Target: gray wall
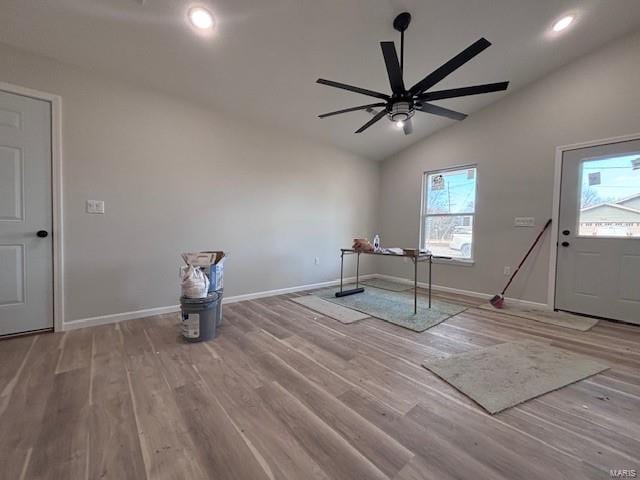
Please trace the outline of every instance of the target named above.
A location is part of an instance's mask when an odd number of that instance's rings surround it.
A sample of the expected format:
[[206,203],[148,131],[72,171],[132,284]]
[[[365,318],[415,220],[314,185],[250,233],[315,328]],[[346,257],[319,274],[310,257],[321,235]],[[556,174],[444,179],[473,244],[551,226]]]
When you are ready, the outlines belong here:
[[[515,266],[537,232],[529,228],[513,228],[515,216],[534,216],[539,227],[551,216],[555,150],[556,146],[640,132],[640,34],[634,34],[578,60],[474,114],[462,122],[439,132],[384,162],[381,181],[381,238],[385,246],[416,246],[418,242],[421,180],[423,171],[472,163],[478,164],[478,197],[476,223],[476,263],[472,266],[438,265],[434,268],[434,284],[484,293],[499,292],[507,278],[503,274],[503,266]],[[514,284],[509,296],[546,303],[550,241],[549,237]],[[381,273],[410,277],[410,264],[385,260],[380,267]]]
[[[436,265],[434,283],[455,288],[490,293],[502,288],[504,265],[514,265],[534,234],[531,229],[511,227],[515,216],[535,216],[539,225],[550,215],[555,146],[640,131],[640,35],[633,35],[583,58],[385,161],[380,176],[379,165],[332,148],[295,138],[283,132],[224,117],[204,107],[0,45],[1,80],[63,96],[64,197],[66,321],[176,304],[178,291],[177,270],[181,251],[213,248],[230,251],[225,279],[228,296],[332,280],[339,274],[337,250],[356,236],[371,236],[380,225],[384,245],[415,246],[418,242],[421,174],[425,170],[477,162],[479,180],[475,266]],[[546,302],[549,239],[513,286],[512,296],[534,301]],[[381,273],[410,276],[409,264],[389,260],[380,264]],[[86,199],[106,200],[106,215],[84,214]],[[374,272],[375,264],[365,262],[364,273]]]
[[[349,244],[354,236],[372,236],[377,213],[373,207],[379,184],[379,165],[329,147],[297,139],[280,132],[230,119],[181,100],[96,75],[0,44],[0,80],[61,95],[63,99],[65,300],[66,321],[177,304],[179,289],[177,274],[181,251],[219,249],[231,252],[225,267],[225,294],[229,296],[333,280],[339,276],[338,248]],[[85,214],[85,200],[94,199],[106,201],[106,215]],[[364,261],[364,273],[372,272],[372,264]],[[313,265],[315,256],[320,257],[320,266]]]

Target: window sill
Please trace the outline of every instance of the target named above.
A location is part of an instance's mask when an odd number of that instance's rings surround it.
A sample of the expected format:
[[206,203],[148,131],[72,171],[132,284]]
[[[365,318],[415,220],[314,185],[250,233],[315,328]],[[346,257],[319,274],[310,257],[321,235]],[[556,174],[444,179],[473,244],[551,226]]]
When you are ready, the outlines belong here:
[[474,260],[470,260],[451,258],[452,259],[444,258],[433,258],[432,262],[435,264],[439,264],[459,266],[470,267],[474,266],[475,262]]

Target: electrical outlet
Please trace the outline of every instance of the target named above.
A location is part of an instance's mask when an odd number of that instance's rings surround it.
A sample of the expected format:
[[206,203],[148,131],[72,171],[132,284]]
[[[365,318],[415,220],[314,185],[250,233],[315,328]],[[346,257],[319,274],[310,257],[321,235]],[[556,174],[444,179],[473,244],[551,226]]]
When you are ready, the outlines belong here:
[[506,276],[510,275],[511,273],[511,267],[509,266],[505,266],[503,270],[503,274]]
[[315,265],[319,265],[320,263],[320,259],[319,257],[315,257],[314,262]]
[[86,203],[86,212],[92,214],[104,214],[105,212],[105,203],[104,201],[96,200],[87,200]]
[[519,227],[534,227],[535,225],[535,218],[533,217],[515,217],[514,222],[514,226]]

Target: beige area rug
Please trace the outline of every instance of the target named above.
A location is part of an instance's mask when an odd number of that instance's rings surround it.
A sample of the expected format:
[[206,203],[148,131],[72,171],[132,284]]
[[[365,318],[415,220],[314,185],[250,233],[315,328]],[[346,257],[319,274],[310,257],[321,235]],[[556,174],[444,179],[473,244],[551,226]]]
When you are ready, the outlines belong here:
[[291,300],[308,308],[324,315],[335,319],[345,324],[349,324],[370,317],[368,314],[344,307],[312,295],[296,297],[291,299]]
[[500,309],[495,309],[490,303],[482,304],[478,308],[528,319],[580,331],[588,331],[598,323],[597,319],[592,318],[560,311],[556,311],[514,304],[510,304],[505,300],[504,308]]
[[492,414],[496,413],[557,389],[604,371],[608,366],[589,357],[577,354],[541,343],[529,341],[504,343],[461,354],[453,355],[444,359],[425,361],[422,365],[466,395]]

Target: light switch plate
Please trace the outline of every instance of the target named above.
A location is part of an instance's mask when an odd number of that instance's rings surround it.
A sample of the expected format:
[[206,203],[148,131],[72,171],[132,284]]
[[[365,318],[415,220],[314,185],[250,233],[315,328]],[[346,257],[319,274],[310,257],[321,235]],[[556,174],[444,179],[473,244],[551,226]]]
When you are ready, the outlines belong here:
[[86,209],[87,213],[94,214],[104,214],[105,212],[105,203],[104,201],[96,200],[87,200],[86,203]]
[[519,227],[534,227],[535,225],[535,218],[533,217],[515,217],[514,222],[514,226]]

